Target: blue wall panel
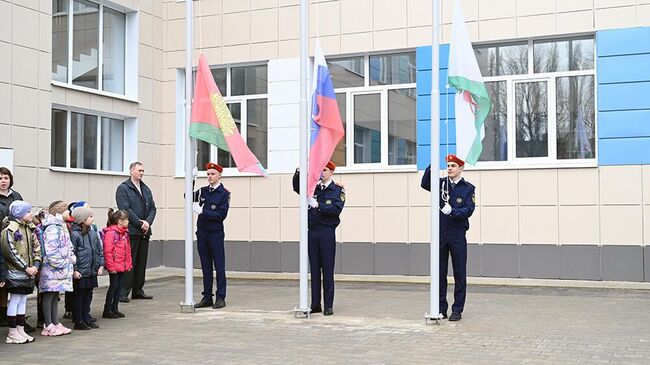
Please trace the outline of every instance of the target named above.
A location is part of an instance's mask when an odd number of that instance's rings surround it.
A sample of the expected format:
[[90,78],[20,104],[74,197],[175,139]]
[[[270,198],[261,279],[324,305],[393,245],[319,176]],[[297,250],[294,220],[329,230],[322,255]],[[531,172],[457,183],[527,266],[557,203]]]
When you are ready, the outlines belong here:
[[623,165],[646,164],[650,163],[650,137],[639,137],[635,138],[599,139],[599,163],[602,165]]
[[[430,157],[430,145],[418,145],[417,149],[418,159],[417,166],[418,170],[424,170],[429,165]],[[456,144],[442,144],[440,147],[440,152],[439,169],[446,169],[446,163],[445,158],[447,153],[454,154],[456,153]]]
[[607,111],[598,113],[598,138],[604,139],[611,138],[615,138],[636,137],[640,135],[645,136],[650,136],[650,109],[644,110],[620,111]]
[[650,26],[641,28],[619,29],[600,31],[596,34],[597,55],[598,129],[598,163],[602,165],[650,164]]
[[[598,89],[598,107],[599,111],[627,110],[646,109],[650,109],[650,80],[643,82],[607,84],[599,84]],[[641,68],[641,65],[636,66]],[[650,67],[647,65],[644,67]]]
[[[635,82],[650,80],[650,53],[648,54],[642,54],[604,57],[600,58],[598,64],[599,69],[598,76],[598,82],[601,84],[612,83]],[[646,67],[639,67],[639,65],[646,65]]]
[[[445,145],[448,139],[451,143],[455,143],[456,139],[455,134],[455,119],[444,120],[444,119],[440,121],[439,129],[440,137],[440,143]],[[429,133],[421,133],[417,134],[417,144],[427,145],[431,144],[430,137],[430,120],[417,120],[417,130],[428,131]]]
[[650,53],[650,27],[641,27],[637,28],[617,29],[598,31],[596,41],[597,47],[597,53],[598,57],[625,55],[634,54]]

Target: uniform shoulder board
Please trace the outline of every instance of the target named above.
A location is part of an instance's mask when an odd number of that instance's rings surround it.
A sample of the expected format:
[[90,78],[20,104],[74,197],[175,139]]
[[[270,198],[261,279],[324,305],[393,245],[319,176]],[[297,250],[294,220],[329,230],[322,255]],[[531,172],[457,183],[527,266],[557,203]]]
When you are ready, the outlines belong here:
[[341,187],[339,188],[344,189],[344,185],[337,182],[334,182],[336,186]]
[[224,187],[224,190],[228,193],[230,194],[230,191]]
[[471,183],[466,180],[464,180],[466,184],[468,184],[470,187],[475,188],[475,186]]

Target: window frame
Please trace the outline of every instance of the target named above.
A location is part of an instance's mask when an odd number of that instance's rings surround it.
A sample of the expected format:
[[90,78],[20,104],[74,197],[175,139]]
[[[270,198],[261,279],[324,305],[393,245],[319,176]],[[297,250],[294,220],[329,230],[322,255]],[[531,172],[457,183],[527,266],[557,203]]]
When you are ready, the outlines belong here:
[[[97,71],[98,75],[97,88],[82,86],[73,83],[73,74],[72,70],[73,60],[74,32],[73,28],[74,20],[74,0],[68,0],[67,29],[67,77],[65,82],[52,79],[50,75],[50,81],[52,85],[59,87],[76,90],[138,103],[138,68],[139,16],[137,11],[103,0],[85,0],[98,5],[99,20],[98,21],[98,51],[97,58],[98,62]],[[125,24],[124,71],[124,94],[103,90],[103,63],[104,43],[103,39],[104,11],[104,7],[125,15]]]
[[[598,155],[598,147],[597,78],[596,42],[594,34],[579,34],[574,36],[529,38],[527,42],[528,46],[528,73],[515,75],[491,76],[484,76],[482,82],[486,83],[502,81],[506,82],[507,92],[507,161],[477,161],[476,166],[466,165],[466,170],[482,170],[515,168],[519,169],[534,168],[581,167],[597,167]],[[594,135],[595,141],[593,158],[577,159],[557,159],[557,116],[556,112],[557,100],[557,79],[565,77],[575,77],[578,76],[592,76],[594,84]],[[516,157],[516,148],[515,84],[519,83],[532,82],[543,81],[547,83],[548,120],[548,157]],[[582,70],[534,73],[534,41],[555,41],[589,39],[594,39],[594,68],[589,70]],[[513,40],[512,42],[494,43],[495,42],[474,44],[474,47],[494,46],[521,43],[521,41]],[[449,87],[445,90],[449,93]],[[444,119],[440,118],[443,124]]]
[[[137,119],[120,115],[100,112],[77,108],[59,104],[52,104],[50,111],[58,110],[66,113],[66,166],[56,166],[52,165],[52,151],[50,146],[50,170],[54,171],[84,173],[94,174],[113,175],[128,176],[128,164],[137,159]],[[71,137],[72,113],[88,115],[97,117],[97,130],[96,161],[97,169],[91,169],[71,167]],[[121,171],[101,169],[102,158],[102,126],[104,118],[109,118],[123,121],[123,146],[122,165],[123,169]]]
[[[388,109],[389,105],[388,94],[390,90],[417,89],[417,82],[385,85],[370,85],[370,57],[414,53],[415,49],[403,49],[385,52],[339,55],[325,58],[327,62],[336,61],[363,56],[364,68],[364,86],[334,88],[334,94],[345,94],[346,109],[345,114],[346,122],[345,129],[346,147],[345,151],[346,161],[346,166],[337,166],[337,172],[382,172],[413,171],[417,169],[417,163],[405,165],[390,165],[388,160],[389,113]],[[354,95],[380,94],[380,121],[381,159],[379,163],[354,163],[354,130],[355,126],[354,113]],[[417,150],[417,113],[413,121],[416,132],[415,141]],[[415,108],[417,104],[417,96],[416,101]]]

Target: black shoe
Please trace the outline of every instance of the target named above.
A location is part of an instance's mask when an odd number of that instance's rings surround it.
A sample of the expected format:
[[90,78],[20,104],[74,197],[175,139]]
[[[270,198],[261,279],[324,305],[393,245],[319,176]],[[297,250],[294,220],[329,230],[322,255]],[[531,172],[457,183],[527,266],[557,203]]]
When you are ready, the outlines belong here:
[[447,319],[448,317],[447,312],[443,312],[442,315],[442,319]]
[[145,299],[150,300],[148,299],[153,299],[153,296],[148,295],[143,292],[144,293],[138,294],[134,294],[132,295],[132,299]]
[[220,298],[216,299],[215,303],[212,307],[213,309],[217,309],[224,308],[226,305],[225,300]]
[[325,308],[324,312],[323,313],[324,316],[329,316],[334,314],[333,309],[331,308]]
[[203,298],[200,302],[195,305],[195,308],[201,308],[212,307],[214,304],[212,300],[213,299],[209,299]]
[[24,326],[24,330],[26,333],[30,333],[35,332],[36,329],[27,322],[25,322]]
[[87,317],[89,317],[88,321],[89,323],[93,323],[97,322],[97,318],[94,317],[90,315]]
[[321,313],[322,311],[320,304],[319,306],[311,306],[311,312],[312,314],[317,313]]
[[460,321],[462,317],[461,313],[453,312],[452,313],[450,317],[449,316],[449,321]]
[[125,316],[125,314],[124,314],[118,310],[113,310],[113,313],[117,315],[119,319],[120,318],[124,318]]
[[72,319],[73,317],[73,315],[71,311],[66,311],[63,316],[64,319]]
[[93,329],[98,329],[99,327],[96,323],[88,321],[89,322],[84,322],[88,325],[87,326]]
[[119,315],[111,311],[104,311],[102,315],[102,318],[113,319],[120,318]]
[[43,329],[44,327],[44,323],[42,321],[38,321],[40,322],[37,322],[37,328]]
[[124,296],[120,297],[119,301],[123,303],[129,303],[130,301],[128,297],[129,296]]
[[85,322],[84,322],[75,323],[75,324],[73,328],[75,330],[89,330],[92,328]]

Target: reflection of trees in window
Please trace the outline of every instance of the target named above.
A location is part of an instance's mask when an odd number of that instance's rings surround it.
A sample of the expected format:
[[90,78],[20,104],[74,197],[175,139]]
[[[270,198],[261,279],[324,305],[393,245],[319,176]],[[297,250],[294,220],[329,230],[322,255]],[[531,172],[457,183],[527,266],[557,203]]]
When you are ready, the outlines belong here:
[[516,153],[517,157],[544,157],[548,155],[548,120],[547,97],[547,86],[546,82],[528,82],[515,84],[516,132]]
[[[331,158],[334,163],[338,166],[346,166],[346,137],[345,134],[338,144]],[[343,126],[343,130],[347,133],[346,128],[346,93],[337,93],[336,98]]]
[[485,137],[483,141],[483,148],[479,161],[503,161],[507,160],[507,81],[499,81],[497,82],[488,82],[486,85],[492,103],[492,107],[488,116],[484,124],[485,128]]
[[588,39],[554,40],[550,41],[535,41],[533,50],[534,73],[585,70],[594,68],[594,41],[592,37]]
[[595,157],[595,125],[594,78],[590,75],[585,76],[563,77],[557,79],[556,92],[557,155],[558,159],[582,159]]
[[474,49],[479,67],[483,76],[492,76],[513,75],[524,74],[528,72],[528,44],[515,44],[513,45],[504,45],[477,47]]
[[329,70],[332,77],[333,83],[335,88],[353,87],[364,86],[364,61],[363,57],[352,57],[352,58],[329,60],[327,61]]

